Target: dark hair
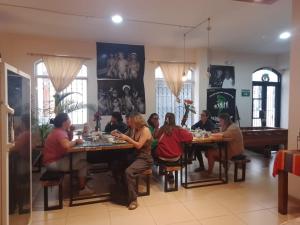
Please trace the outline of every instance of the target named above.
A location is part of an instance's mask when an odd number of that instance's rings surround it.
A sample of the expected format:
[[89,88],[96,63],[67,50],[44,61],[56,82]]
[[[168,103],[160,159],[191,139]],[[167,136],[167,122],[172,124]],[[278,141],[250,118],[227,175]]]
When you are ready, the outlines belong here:
[[162,135],[162,133],[165,133],[167,135],[171,135],[172,133],[173,128],[180,128],[180,127],[176,125],[175,114],[173,113],[168,112],[165,116],[165,120],[164,124],[159,130],[158,136]]
[[122,116],[120,112],[113,112],[111,116],[115,118],[116,118],[117,122],[122,122],[123,120]]
[[66,113],[59,113],[59,115],[58,113],[54,119],[50,119],[50,124],[54,124],[55,128],[61,128],[64,122],[68,120],[69,118],[68,114]]
[[223,119],[226,127],[227,127],[232,124],[232,121],[229,114],[227,113],[220,113],[218,117],[220,118],[218,119]]
[[151,119],[155,116],[159,116],[158,115],[157,113],[152,113],[149,117],[147,121],[148,125],[151,125],[149,126],[154,127],[154,125],[151,120],[153,120]]
[[202,113],[203,111],[210,120],[211,114],[208,110],[202,110]]

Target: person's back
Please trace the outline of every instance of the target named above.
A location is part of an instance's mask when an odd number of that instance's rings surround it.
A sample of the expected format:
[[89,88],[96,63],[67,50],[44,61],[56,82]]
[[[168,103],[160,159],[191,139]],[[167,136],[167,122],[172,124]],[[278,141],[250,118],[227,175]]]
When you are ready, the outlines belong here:
[[157,149],[157,153],[159,158],[166,159],[172,159],[180,157],[182,154],[182,143],[187,142],[191,142],[193,138],[192,134],[188,131],[184,129],[177,127],[172,129],[172,131],[170,135],[163,133],[159,138]]
[[228,142],[227,146],[228,150],[228,157],[229,159],[237,155],[242,154],[244,150],[244,146],[242,133],[240,129],[236,124],[232,123],[223,133],[224,138],[225,137],[232,138],[232,140]]

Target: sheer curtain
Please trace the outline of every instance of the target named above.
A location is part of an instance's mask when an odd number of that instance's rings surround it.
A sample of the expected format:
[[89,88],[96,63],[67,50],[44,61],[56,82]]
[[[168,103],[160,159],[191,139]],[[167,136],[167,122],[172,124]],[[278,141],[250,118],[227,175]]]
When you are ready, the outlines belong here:
[[182,79],[185,68],[187,71],[188,66],[183,64],[184,63],[158,63],[161,68],[165,81],[168,87],[177,100],[178,103],[179,101],[179,95],[181,91],[183,84],[183,83]]
[[67,57],[45,56],[42,57],[42,58],[44,62],[50,79],[56,92],[56,93],[60,93],[62,91],[75,79],[81,68],[83,64],[84,60],[85,59]]

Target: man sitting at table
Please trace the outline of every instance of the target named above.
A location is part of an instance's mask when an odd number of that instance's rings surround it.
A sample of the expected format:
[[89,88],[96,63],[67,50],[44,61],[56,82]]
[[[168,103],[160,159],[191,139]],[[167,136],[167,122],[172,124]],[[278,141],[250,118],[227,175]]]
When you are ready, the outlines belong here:
[[[215,124],[210,118],[210,112],[207,110],[203,110],[200,115],[200,121],[193,125],[191,128],[193,130],[199,129],[207,131],[214,131],[216,128]],[[202,154],[202,151],[200,150],[206,150],[209,148],[214,148],[218,147],[216,145],[209,144],[201,146],[201,148],[202,149],[197,149],[195,148],[200,148],[199,146],[194,146],[189,153],[190,156],[194,151],[199,163],[199,167],[195,169],[195,172],[198,172],[204,170]]]
[[[242,154],[244,150],[243,137],[240,129],[236,124],[231,121],[230,116],[228,113],[222,113],[219,115],[219,119],[221,134],[223,134],[224,139],[225,138],[231,138],[231,139],[227,144],[228,159],[230,159],[235,156]],[[219,152],[218,149],[213,148],[215,149],[210,149],[206,152],[206,156],[208,161],[208,167],[207,174],[209,175],[212,173],[215,161],[219,161],[220,160],[219,156]],[[222,155],[223,155],[224,158],[224,152]]]
[[[50,123],[54,124],[54,127],[50,133],[47,137],[44,148],[43,153],[43,162],[45,166],[48,170],[62,171],[64,172],[69,171],[69,158],[68,153],[75,145],[84,143],[81,139],[77,139],[73,140],[70,139],[73,135],[70,134],[71,122],[69,118],[67,113],[59,113],[55,118],[55,119],[50,121]],[[79,176],[80,195],[90,194],[94,193],[86,185],[87,166],[85,153],[76,153],[73,158],[74,169],[79,171],[78,178]]]
[[114,130],[117,130],[122,133],[125,133],[127,130],[128,129],[126,124],[123,121],[123,120],[122,116],[120,112],[113,112],[111,116],[111,120],[110,121],[105,127],[105,132],[108,133],[109,133]]

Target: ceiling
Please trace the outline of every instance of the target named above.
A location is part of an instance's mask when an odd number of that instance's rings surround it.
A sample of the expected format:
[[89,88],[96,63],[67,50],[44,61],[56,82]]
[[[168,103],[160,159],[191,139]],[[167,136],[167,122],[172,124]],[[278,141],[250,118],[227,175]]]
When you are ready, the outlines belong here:
[[[48,36],[61,38],[119,43],[140,44],[146,44],[158,46],[177,47],[183,47],[183,35],[189,28],[134,22],[132,20],[152,21],[156,22],[189,26],[194,26],[211,16],[211,46],[215,48],[241,52],[269,54],[277,54],[289,52],[289,41],[278,40],[278,34],[291,28],[292,0],[280,0],[272,4],[259,4],[228,0],[99,0],[0,0],[0,31]],[[187,47],[207,47],[206,23],[187,35],[186,42]],[[118,25],[112,24],[109,17],[117,12],[125,18],[124,24]],[[9,4],[29,7],[23,8],[8,6],[2,4]],[[36,10],[31,8],[39,8],[44,10]],[[84,16],[75,16],[75,14]]]

